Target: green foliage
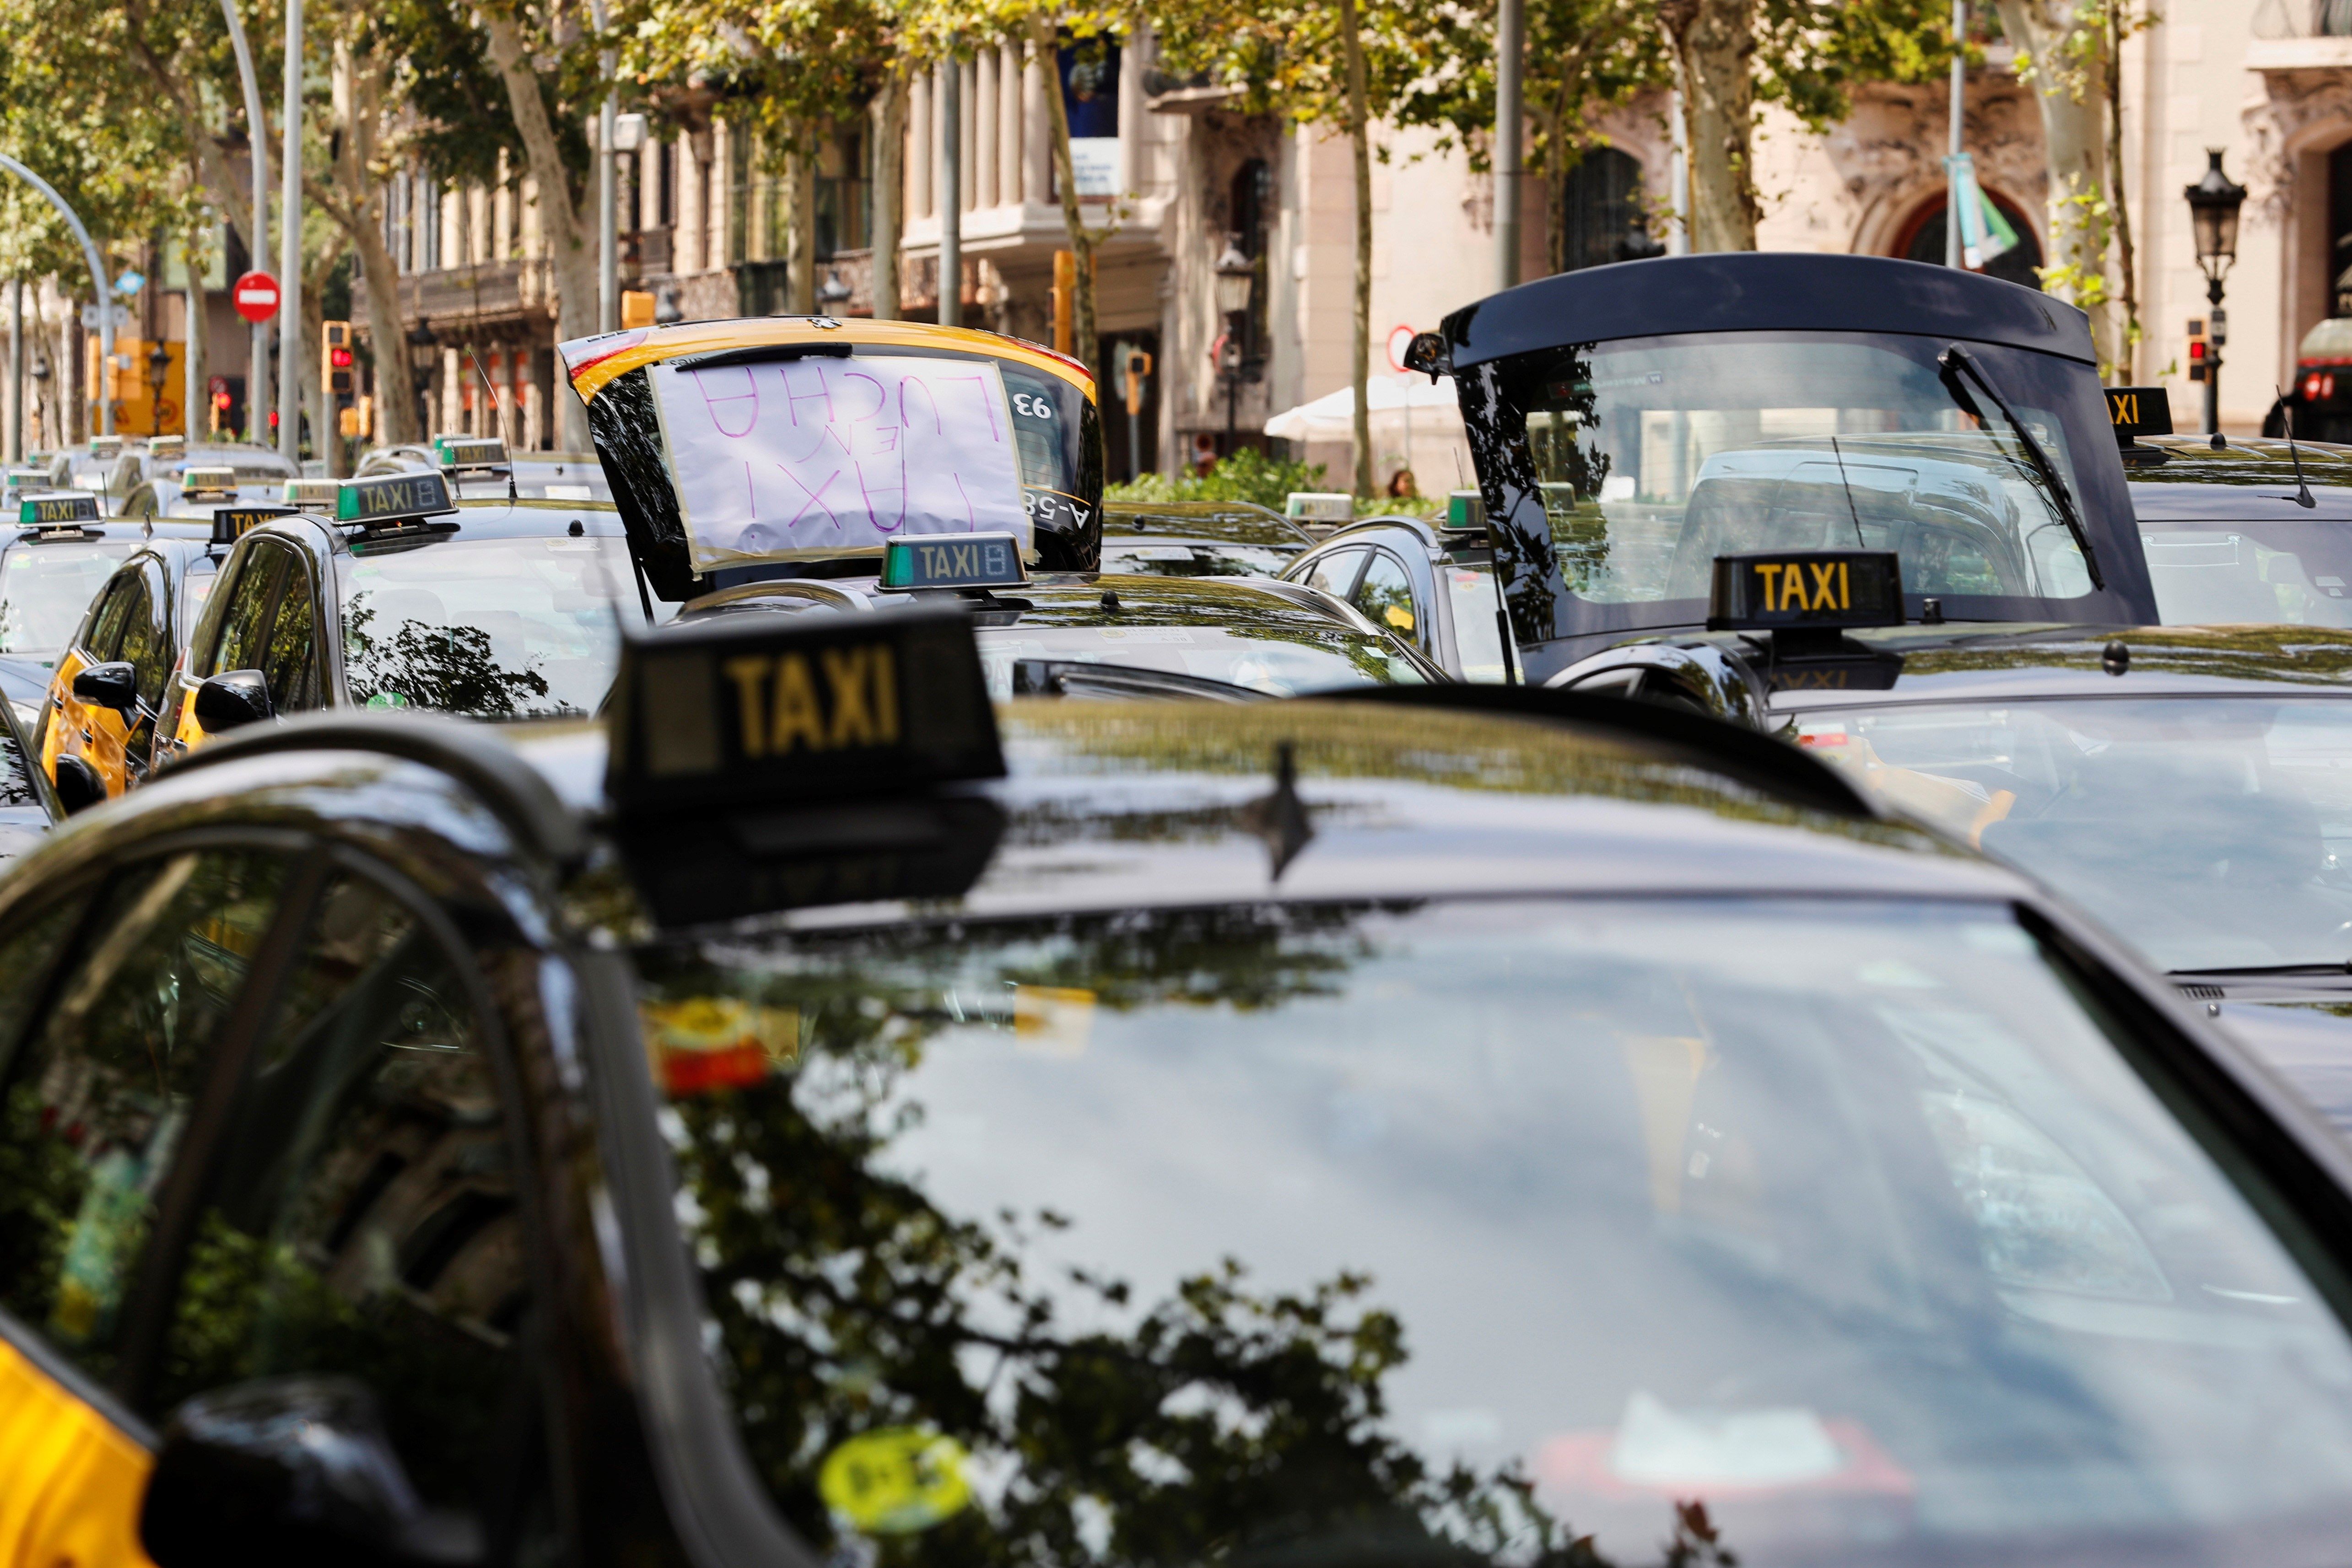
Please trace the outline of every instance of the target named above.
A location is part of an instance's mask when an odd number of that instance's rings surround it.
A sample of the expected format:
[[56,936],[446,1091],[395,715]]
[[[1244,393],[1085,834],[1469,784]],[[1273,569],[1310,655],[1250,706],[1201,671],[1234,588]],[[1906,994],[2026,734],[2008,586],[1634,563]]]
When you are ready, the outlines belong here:
[[1290,491],[1314,491],[1328,488],[1326,465],[1275,459],[1254,448],[1243,448],[1219,462],[1204,476],[1185,475],[1172,479],[1161,474],[1145,474],[1133,483],[1106,486],[1104,499],[1141,502],[1248,501],[1281,511]]

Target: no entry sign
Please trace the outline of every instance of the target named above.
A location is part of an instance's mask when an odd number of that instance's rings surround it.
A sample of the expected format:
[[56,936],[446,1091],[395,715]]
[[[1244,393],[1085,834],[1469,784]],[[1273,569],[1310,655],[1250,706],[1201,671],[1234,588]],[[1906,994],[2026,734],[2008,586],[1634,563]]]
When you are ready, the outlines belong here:
[[250,323],[258,324],[268,320],[278,312],[280,302],[278,283],[269,273],[249,270],[236,281],[233,290],[234,304],[238,315]]

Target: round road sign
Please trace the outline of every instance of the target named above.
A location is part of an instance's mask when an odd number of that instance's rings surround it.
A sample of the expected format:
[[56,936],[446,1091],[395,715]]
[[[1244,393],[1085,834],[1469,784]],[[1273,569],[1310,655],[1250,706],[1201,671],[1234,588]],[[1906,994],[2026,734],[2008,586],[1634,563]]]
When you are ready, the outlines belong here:
[[280,297],[278,281],[267,272],[250,271],[239,277],[233,287],[233,298],[236,312],[247,322],[257,324],[268,320],[279,309]]

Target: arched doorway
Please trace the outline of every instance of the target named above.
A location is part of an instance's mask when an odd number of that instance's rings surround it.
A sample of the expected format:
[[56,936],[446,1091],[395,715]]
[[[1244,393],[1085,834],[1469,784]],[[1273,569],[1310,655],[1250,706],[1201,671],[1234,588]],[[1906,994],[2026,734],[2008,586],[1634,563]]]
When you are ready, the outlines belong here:
[[1565,272],[1657,254],[1647,234],[1641,163],[1619,149],[1601,147],[1588,150],[1562,178],[1558,193],[1555,269]]
[[[1993,259],[1985,269],[1987,275],[2038,290],[2042,285],[2035,270],[2045,263],[2036,232],[2017,205],[1997,193],[1987,190],[1985,195],[2000,208],[2018,235],[2019,244]],[[1948,197],[1940,193],[1912,215],[1893,252],[1898,257],[1939,265],[1946,261]]]

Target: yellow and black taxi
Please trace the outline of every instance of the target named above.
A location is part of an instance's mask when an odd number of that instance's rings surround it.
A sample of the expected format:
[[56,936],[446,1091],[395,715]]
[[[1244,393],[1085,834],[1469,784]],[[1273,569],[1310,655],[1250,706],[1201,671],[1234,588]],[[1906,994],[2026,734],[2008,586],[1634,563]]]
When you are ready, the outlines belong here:
[[[201,538],[159,537],[148,539],[118,567],[98,592],[58,664],[49,687],[37,746],[42,768],[69,812],[119,794],[142,780],[151,763],[165,687],[186,652],[196,623],[219,579],[219,567],[236,538],[257,525],[292,512],[287,506],[238,504],[233,481],[222,469],[223,488],[209,507],[210,535]],[[203,485],[205,471],[191,469],[192,482]]]
[[1285,569],[1283,578],[1330,593],[1416,648],[1456,680],[1500,683],[1513,679],[1499,582],[1493,570],[1493,551],[1482,522],[1439,522],[1396,515],[1340,527]]
[[1889,549],[1900,556],[1908,617],[1987,622],[2151,623],[2159,618],[2084,313],[2043,293],[1954,268],[1859,256],[1740,253],[1646,259],[1552,276],[1474,303],[1412,343],[1412,369],[1454,376],[1513,626],[1516,664],[1534,683],[1615,642],[1703,626],[1716,556],[1760,549]]
[[1889,557],[1854,552],[1769,552],[1720,562],[1713,632],[1637,642],[1584,659],[1553,677],[1556,688],[1642,698],[1721,715],[1780,737],[1838,768],[1888,810],[1921,820],[2034,875],[2108,925],[2352,1127],[2352,631],[2332,622],[2203,626],[1994,628],[1905,623]]
[[2332,1563],[2352,1516],[2352,1156],[2273,1079],[2103,936],[2011,873],[1875,813],[1837,773],[1756,734],[1642,705],[1475,685],[1257,705],[988,703],[969,613],[913,608],[892,614],[736,618],[632,640],[604,724],[467,726],[417,714],[330,713],[226,737],[58,831],[0,886],[0,1533],[24,1563]]
[[134,521],[105,517],[103,500],[91,491],[46,491],[28,489],[10,493],[4,514],[15,528],[0,534],[0,686],[23,729],[38,742],[47,695],[58,664],[98,591],[124,560],[156,538],[209,538],[210,523],[194,519]]
[[1120,501],[1105,502],[1099,569],[1126,574],[1189,577],[1278,576],[1317,540],[1303,527],[1268,507],[1246,501]]
[[420,468],[438,469],[449,479],[454,494],[475,497],[507,496],[520,498],[610,502],[612,491],[595,455],[549,451],[510,451],[503,438],[436,434],[428,443],[385,445],[369,452],[357,465],[356,476],[364,477]]
[[660,618],[634,573],[614,512],[578,502],[456,502],[438,472],[407,471],[363,479],[288,481],[285,504],[244,520],[178,664],[163,685],[153,751],[159,762],[238,726],[320,708],[421,708],[492,721],[594,712],[610,686],[624,619],[644,627]]
[[636,557],[655,597],[680,601],[681,619],[819,608],[864,609],[929,596],[975,613],[994,692],[1213,695],[1243,701],[1331,686],[1444,679],[1418,652],[1316,591],[1235,577],[1115,571],[1105,560],[1101,434],[1093,381],[1076,362],[1010,337],[934,326],[781,318],[634,330],[562,345]]

